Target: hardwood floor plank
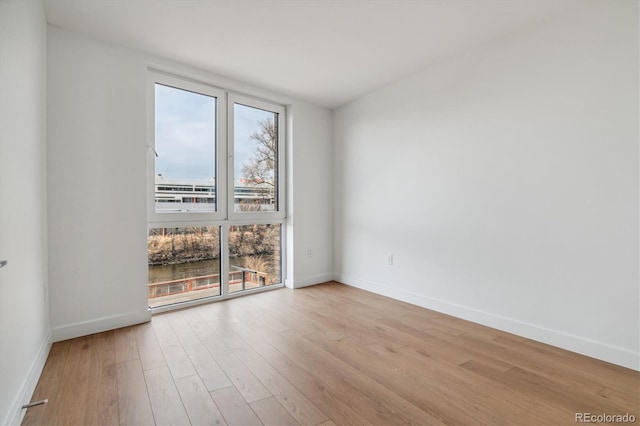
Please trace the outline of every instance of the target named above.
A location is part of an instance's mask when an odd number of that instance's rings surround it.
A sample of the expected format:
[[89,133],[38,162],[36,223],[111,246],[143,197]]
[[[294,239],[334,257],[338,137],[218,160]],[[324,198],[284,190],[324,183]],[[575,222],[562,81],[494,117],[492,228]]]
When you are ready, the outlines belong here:
[[[552,346],[511,335],[507,335],[503,333],[492,340],[510,348],[520,350],[541,358],[553,360],[564,372],[571,372],[574,377],[578,375],[600,386],[615,389],[625,393],[637,393],[639,389],[638,384],[638,377],[640,373],[634,374],[632,370],[583,356]],[[587,382],[583,380],[583,385]]]
[[[565,419],[569,413],[565,410],[546,404],[538,400],[525,397],[516,390],[505,385],[470,373],[460,366],[453,366],[441,359],[426,356],[422,349],[406,346],[397,351],[400,358],[396,361],[415,369],[415,375],[427,374],[442,386],[452,390],[457,397],[462,397],[466,404],[479,405],[483,407],[490,407],[500,418],[497,423],[505,422],[516,424],[554,424],[555,419]],[[381,353],[385,352],[384,348],[371,348]]]
[[212,397],[224,417],[227,424],[231,426],[246,426],[261,425],[262,423],[256,415],[249,405],[235,387],[232,386],[227,388],[222,389],[211,392]]
[[52,423],[61,407],[60,401],[63,395],[61,391],[64,385],[65,377],[64,373],[72,340],[58,342],[53,344],[46,362],[42,373],[33,395],[30,401],[35,401],[48,399],[48,403],[27,409],[22,424],[25,425],[39,425]]
[[171,326],[167,317],[170,313],[155,317],[152,321],[152,326],[158,339],[164,358],[173,378],[175,379],[196,374],[196,371],[191,362],[184,348]]
[[328,417],[323,413],[297,389],[291,384],[262,357],[247,344],[244,348],[235,349],[234,352],[238,357],[259,379],[282,406],[301,424],[316,424],[328,420]]
[[192,425],[227,425],[219,409],[215,404],[211,395],[203,382],[199,376],[195,375],[176,379],[175,383],[189,418]]
[[239,322],[232,319],[227,319],[223,321],[219,321],[214,324],[210,323],[211,327],[218,339],[220,339],[226,346],[230,350],[237,348],[242,347],[243,343],[242,339],[236,334],[228,329],[227,324],[234,323],[243,323],[250,327],[253,322],[244,322],[246,321]]
[[299,290],[302,290],[295,295],[302,300],[293,308],[297,310],[306,304],[310,305],[312,304],[321,308],[316,311],[321,312],[330,317],[347,317],[351,315],[358,315],[370,316],[373,318],[380,318],[384,316],[369,306],[359,302],[359,299],[351,299],[351,303],[332,292],[328,292],[322,289],[315,289],[313,285]]
[[114,330],[115,340],[116,362],[120,363],[136,359],[139,359],[139,355],[133,327],[126,327]]
[[432,311],[425,310],[426,313],[422,315],[415,314],[405,314],[394,316],[386,316],[385,319],[393,319],[401,323],[411,327],[418,330],[422,330],[427,328],[432,327],[431,319],[438,315]]
[[83,425],[119,425],[118,399],[118,391],[116,357],[115,344],[115,333],[110,331],[94,335],[95,339],[91,356],[91,366],[89,374],[87,378],[88,389]]
[[133,327],[139,354],[143,370],[148,370],[158,368],[167,365],[162,351],[150,321]]
[[232,385],[230,380],[200,340],[191,327],[190,323],[194,321],[202,321],[200,317],[196,315],[192,315],[187,312],[180,312],[181,315],[171,316],[169,318],[171,324],[184,348],[196,371],[209,391],[225,388]]
[[[565,414],[555,414],[552,421],[556,424],[575,424],[575,412],[572,408],[571,404],[566,404],[567,397],[563,397],[558,401],[549,401],[549,397],[546,396],[544,388],[534,383],[519,383],[515,380],[504,373],[495,370],[490,367],[483,365],[472,360],[461,366],[482,376],[503,384],[514,390],[518,394],[520,394],[527,398],[538,401],[544,401],[544,411],[540,410],[538,412],[546,414],[551,410],[562,410]],[[544,424],[550,424],[550,420],[543,418]],[[558,392],[553,392],[556,396]]]
[[121,425],[136,425],[147,426],[155,423],[151,407],[144,376],[140,360],[132,360],[119,363],[117,363],[118,397],[119,417]]
[[461,351],[451,350],[446,340],[437,338],[437,337],[429,334],[427,330],[415,330],[393,319],[382,319],[377,322],[389,328],[384,330],[395,339],[399,339],[407,344],[421,349],[434,358],[447,360],[456,366],[471,359],[471,354],[465,350]]
[[265,336],[255,332],[242,324],[230,325],[257,352],[277,371],[290,383],[332,420],[339,424],[346,424],[362,425],[370,423],[367,419],[359,414],[343,400],[341,396],[315,376],[309,373],[290,358],[290,354],[282,351]]
[[[623,392],[616,390],[606,388],[598,393],[598,397],[603,398],[618,406],[622,410],[628,410],[633,413],[640,413],[640,387],[633,392]],[[637,418],[640,418],[640,415],[636,415]]]
[[569,389],[557,381],[548,379],[544,377],[517,367],[515,367],[501,375],[504,380],[520,389],[526,389],[526,392],[545,400],[552,404],[561,406],[571,411],[578,412],[595,412],[618,413],[620,408],[604,398],[600,398],[589,394],[580,389]]
[[[257,297],[255,304],[262,310],[268,314],[268,315],[282,323],[287,325],[287,327],[293,329],[302,334],[309,334],[320,330],[320,327],[315,326],[314,322],[300,317],[295,322],[290,320],[290,316],[285,308],[283,310],[279,303],[270,303],[269,300],[264,297]],[[272,292],[265,292],[255,296],[262,296]]]
[[440,420],[394,393],[374,380],[293,332],[275,333],[263,329],[259,331],[267,335],[270,339],[283,348],[285,352],[306,360],[305,365],[309,372],[315,372],[322,371],[321,380],[329,386],[341,393],[343,400],[371,422],[379,424],[397,424],[401,423],[418,424],[443,424]]
[[328,421],[321,423],[315,426],[338,426],[333,421],[329,420]]
[[221,337],[208,322],[203,321],[201,322],[192,322],[192,327],[196,334],[212,356],[225,373],[231,382],[239,391],[247,403],[253,402],[267,397],[272,395],[254,375],[236,356],[226,345]]
[[344,301],[348,303],[354,299],[367,306],[371,310],[375,310],[381,312],[385,317],[404,315],[415,313],[423,316],[430,313],[436,316],[441,316],[443,315],[412,304],[397,300],[391,299],[387,297],[373,293],[368,292],[352,287],[335,282],[329,282],[322,286],[328,291],[341,296]]
[[439,354],[444,360],[448,360],[457,365],[468,361],[472,359],[480,360],[485,364],[490,364],[495,368],[502,371],[506,371],[515,366],[496,358],[486,353],[458,343],[458,339],[449,334],[434,333],[433,327],[422,329],[423,330],[416,329],[400,321],[391,318],[379,320],[379,322],[393,329],[395,334],[403,341],[409,342],[405,336],[398,333],[400,332],[422,341],[420,346],[431,352]]
[[251,403],[250,405],[253,410],[260,419],[264,425],[283,426],[298,426],[299,423],[294,419],[274,397],[270,397]]
[[270,312],[266,310],[253,298],[245,298],[246,300],[251,302],[247,307],[252,313],[255,319],[258,326],[266,326],[276,332],[286,331],[291,328],[287,320],[281,320],[277,318]]
[[[602,361],[592,360],[577,370],[569,365],[563,365],[557,358],[540,356],[533,351],[526,347],[494,340],[484,340],[465,333],[457,337],[461,343],[490,354],[512,365],[528,370],[541,376],[557,380],[562,379],[563,383],[582,389],[589,389],[589,393],[596,394],[603,389],[603,382],[592,376],[588,367]],[[629,370],[630,382],[640,382],[640,373]],[[589,358],[574,354],[574,355],[589,361]]]
[[155,423],[159,425],[185,425],[190,423],[189,418],[183,404],[175,383],[167,366],[163,366],[156,369],[144,371],[145,380],[148,392]]
[[446,424],[471,425],[478,423],[487,424],[498,424],[499,420],[494,412],[486,409],[480,404],[468,404],[463,395],[456,393],[452,385],[431,372],[422,370],[418,372],[392,348],[385,346],[377,352],[371,351],[372,345],[366,347],[347,339],[335,340],[327,339],[318,334],[305,336],[320,348],[325,350],[408,401],[414,404]]
[[316,286],[311,286],[304,288],[304,294],[308,296],[318,297],[321,300],[330,301],[329,305],[337,311],[338,316],[343,315],[347,317],[357,315],[368,317],[372,319],[379,319],[391,314],[405,314],[411,309],[411,305],[398,302],[403,305],[401,309],[394,309],[395,307],[389,303],[384,304],[380,303],[374,298],[367,295],[359,297],[352,297],[341,288],[345,286],[327,283],[326,288],[331,290],[328,292],[324,289],[312,288]]
[[87,404],[87,395],[89,388],[89,384],[88,380],[91,369],[91,361],[94,341],[97,336],[91,335],[73,339],[69,349],[69,353],[64,373],[65,379],[64,384],[60,390],[62,397],[58,402],[64,409],[58,411],[58,414],[55,420],[55,424],[62,425],[75,425],[83,423],[85,416],[85,411]]
[[311,312],[310,315],[319,322],[320,322],[326,325],[334,332],[342,334],[363,345],[377,342],[380,338],[375,331],[354,321],[353,318],[359,315],[352,315],[348,317],[333,317],[317,312]]

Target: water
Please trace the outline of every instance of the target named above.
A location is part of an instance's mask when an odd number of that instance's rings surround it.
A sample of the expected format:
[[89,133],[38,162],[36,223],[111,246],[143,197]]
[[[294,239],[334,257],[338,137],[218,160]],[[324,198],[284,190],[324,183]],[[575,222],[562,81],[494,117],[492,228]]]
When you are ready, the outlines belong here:
[[[170,281],[182,279],[189,277],[193,277],[218,274],[220,273],[220,259],[210,259],[201,261],[169,265],[165,265],[149,266],[149,283],[153,283]],[[229,259],[231,266],[243,266],[243,257],[231,257]]]

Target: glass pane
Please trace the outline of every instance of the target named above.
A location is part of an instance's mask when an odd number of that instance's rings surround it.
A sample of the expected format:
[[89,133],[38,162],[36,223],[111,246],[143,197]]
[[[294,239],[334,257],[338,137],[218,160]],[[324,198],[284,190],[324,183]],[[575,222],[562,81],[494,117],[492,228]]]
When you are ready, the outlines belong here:
[[148,238],[148,261],[149,279],[148,288],[149,306],[154,307],[160,306],[207,297],[221,295],[220,276],[220,227],[184,227],[182,228],[150,228]]
[[230,226],[229,235],[229,260],[230,264],[229,279],[229,289],[230,293],[281,283],[281,225],[252,225]]
[[277,161],[278,155],[278,144],[277,113],[263,110],[239,104],[234,104],[234,212],[278,211],[278,195],[277,191],[278,169]]
[[216,98],[163,85],[155,84],[155,148],[157,155],[155,162],[155,212],[216,212],[215,164],[216,140]]

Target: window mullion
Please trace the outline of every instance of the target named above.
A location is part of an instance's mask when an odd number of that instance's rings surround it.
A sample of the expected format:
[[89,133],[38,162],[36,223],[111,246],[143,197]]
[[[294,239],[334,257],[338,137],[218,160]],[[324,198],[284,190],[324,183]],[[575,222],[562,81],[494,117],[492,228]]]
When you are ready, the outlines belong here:
[[221,261],[221,290],[223,299],[229,295],[229,237],[229,226],[230,225],[226,224],[221,227],[221,241],[220,245],[221,249],[220,255]]

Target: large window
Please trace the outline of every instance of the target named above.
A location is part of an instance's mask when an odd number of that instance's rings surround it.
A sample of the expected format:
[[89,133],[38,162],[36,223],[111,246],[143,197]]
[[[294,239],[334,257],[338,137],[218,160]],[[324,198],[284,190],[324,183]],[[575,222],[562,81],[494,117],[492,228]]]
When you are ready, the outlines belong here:
[[149,303],[152,308],[205,298],[220,297],[282,284],[282,252],[284,209],[284,140],[283,136],[284,106],[228,92],[208,85],[151,71],[149,91],[148,233]]

